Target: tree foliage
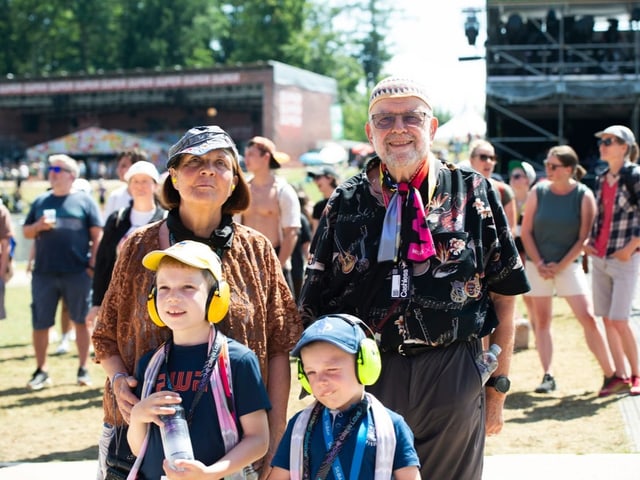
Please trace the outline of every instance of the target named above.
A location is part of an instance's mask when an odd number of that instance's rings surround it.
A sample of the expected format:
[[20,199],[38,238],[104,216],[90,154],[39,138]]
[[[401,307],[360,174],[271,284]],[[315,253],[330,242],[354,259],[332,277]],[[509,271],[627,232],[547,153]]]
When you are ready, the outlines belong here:
[[18,77],[144,69],[168,69],[178,65],[191,68],[275,60],[335,78],[338,84],[339,101],[344,107],[345,131],[349,137],[363,138],[362,123],[366,116],[366,92],[379,79],[384,63],[390,59],[385,41],[390,10],[379,0],[351,0],[347,2],[318,0],[0,0],[3,13],[0,19],[0,75]]

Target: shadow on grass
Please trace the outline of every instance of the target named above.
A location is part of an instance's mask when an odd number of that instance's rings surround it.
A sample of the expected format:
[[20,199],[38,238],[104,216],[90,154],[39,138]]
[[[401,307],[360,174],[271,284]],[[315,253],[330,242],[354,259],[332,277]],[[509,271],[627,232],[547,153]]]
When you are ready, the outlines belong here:
[[76,451],[68,451],[52,452],[38,456],[22,458],[17,460],[16,463],[25,462],[35,462],[68,461],[97,460],[98,456],[98,448],[97,445]]
[[587,393],[580,395],[568,395],[560,397],[551,396],[542,396],[537,394],[522,392],[515,392],[509,395],[505,409],[521,410],[524,418],[515,418],[508,421],[512,423],[526,424],[551,419],[558,421],[569,421],[579,418],[587,418],[595,414],[600,410],[605,408],[610,404],[617,401],[619,397],[613,396],[603,399],[596,398],[593,393]]
[[26,354],[22,355],[10,357],[10,356],[0,358],[0,363],[9,362],[21,362],[31,360],[35,359],[34,358],[33,354]]
[[[51,387],[44,390],[34,392],[24,388],[14,388],[0,390],[0,396],[4,398],[8,398],[12,396],[16,397],[14,402],[5,404],[5,408],[13,408],[30,407],[36,405],[45,405],[48,403],[53,403],[59,406],[59,411],[70,411],[100,407],[102,407],[102,389],[97,387],[91,388],[82,388],[78,387],[77,391],[55,394],[55,387]],[[85,402],[78,404],[79,401]]]
[[2,350],[14,348],[22,348],[31,347],[33,343],[29,342],[24,342],[26,343],[5,344],[4,343],[1,347],[0,345],[0,350]]

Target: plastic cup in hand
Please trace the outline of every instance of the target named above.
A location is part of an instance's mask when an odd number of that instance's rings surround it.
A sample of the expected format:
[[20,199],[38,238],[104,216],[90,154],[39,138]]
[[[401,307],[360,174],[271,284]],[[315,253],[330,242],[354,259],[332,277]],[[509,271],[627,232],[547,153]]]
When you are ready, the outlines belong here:
[[50,224],[55,226],[56,222],[56,210],[54,209],[46,209],[43,211],[44,219],[45,223]]

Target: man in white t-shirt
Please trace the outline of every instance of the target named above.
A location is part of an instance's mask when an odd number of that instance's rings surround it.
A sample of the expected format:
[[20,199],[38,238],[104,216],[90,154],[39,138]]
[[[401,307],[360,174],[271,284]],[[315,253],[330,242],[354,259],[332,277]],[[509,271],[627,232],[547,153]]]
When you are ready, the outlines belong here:
[[289,161],[289,155],[277,151],[274,142],[267,138],[256,136],[249,141],[245,149],[245,160],[246,168],[254,176],[248,181],[251,192],[251,202],[248,209],[242,214],[241,222],[263,233],[271,242],[277,253],[286,279],[293,292],[293,285],[291,277],[291,256],[295,247],[301,226],[300,211],[300,204],[294,188],[283,178],[275,175],[273,170],[280,168],[281,164]]

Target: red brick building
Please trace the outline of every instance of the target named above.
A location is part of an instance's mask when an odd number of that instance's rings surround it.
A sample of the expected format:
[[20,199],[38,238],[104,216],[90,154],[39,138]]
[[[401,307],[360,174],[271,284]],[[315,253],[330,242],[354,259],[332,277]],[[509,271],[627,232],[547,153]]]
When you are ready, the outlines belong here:
[[0,81],[0,162],[13,162],[19,160],[25,148],[91,126],[109,129],[117,129],[171,143],[189,128],[196,125],[217,124],[226,129],[240,146],[254,135],[262,135],[273,139],[279,150],[287,152],[294,161],[304,152],[316,146],[317,142],[332,139],[331,106],[337,102],[337,85],[334,79],[274,61],[255,64],[194,70],[126,72],[78,76],[63,76],[32,79],[4,79]]

